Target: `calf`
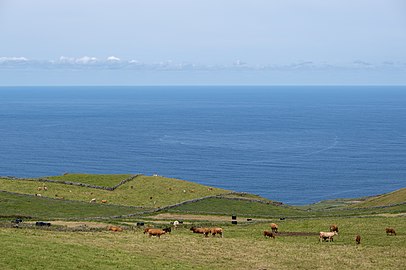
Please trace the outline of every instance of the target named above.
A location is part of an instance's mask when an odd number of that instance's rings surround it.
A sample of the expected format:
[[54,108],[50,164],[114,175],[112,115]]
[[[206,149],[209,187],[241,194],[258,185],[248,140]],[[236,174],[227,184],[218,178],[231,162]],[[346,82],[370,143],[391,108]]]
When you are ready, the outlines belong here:
[[277,233],[278,233],[278,225],[276,223],[272,223],[270,224],[272,232]]
[[386,234],[389,235],[396,235],[395,229],[391,228],[386,228]]
[[337,232],[338,235],[338,226],[335,224],[334,224],[330,226],[330,232]]
[[360,244],[361,240],[361,236],[360,235],[356,235],[356,236],[355,240],[357,245]]
[[275,239],[275,236],[274,232],[273,232],[266,230],[263,232],[264,237],[269,237]]

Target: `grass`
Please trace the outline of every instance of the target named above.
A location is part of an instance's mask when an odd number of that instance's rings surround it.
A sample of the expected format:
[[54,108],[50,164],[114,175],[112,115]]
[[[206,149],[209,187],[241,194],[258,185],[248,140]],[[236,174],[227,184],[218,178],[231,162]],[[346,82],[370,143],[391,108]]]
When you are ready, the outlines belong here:
[[253,202],[244,200],[235,200],[224,198],[209,198],[196,202],[182,205],[175,208],[168,209],[168,212],[178,212],[185,213],[206,214],[231,215],[235,214],[247,216],[264,216],[273,217],[300,216],[306,215],[305,211],[295,209],[294,207],[277,206],[270,204],[266,204],[257,202]]
[[230,192],[225,190],[214,188],[210,189],[206,186],[181,180],[161,177],[147,176],[137,176],[134,180],[122,185],[113,191],[104,190],[64,184],[60,183],[46,183],[48,190],[38,191],[38,187],[43,187],[43,182],[31,181],[0,179],[0,189],[6,191],[24,194],[34,194],[39,193],[43,196],[53,198],[63,198],[67,200],[75,200],[83,202],[89,202],[93,197],[99,202],[102,200],[107,200],[109,204],[129,206],[139,206],[153,208],[157,208],[181,202],[206,196],[215,195]]
[[76,219],[98,217],[109,217],[111,216],[133,214],[141,210],[131,207],[111,205],[93,204],[74,201],[58,200],[41,197],[4,193],[0,191],[0,217],[16,216],[31,217],[34,219],[41,219],[48,220],[66,218]]
[[109,174],[105,175],[101,174],[69,174],[71,173],[59,176],[52,176],[46,177],[44,178],[54,180],[61,181],[65,181],[81,183],[98,186],[108,187],[112,187],[119,183],[123,180],[128,178],[131,177],[131,174]]
[[362,208],[369,207],[377,207],[395,204],[405,203],[406,201],[406,188],[404,188],[388,193],[372,197],[368,197],[368,198],[359,203],[352,204],[350,207]]
[[[205,238],[200,235],[193,234],[186,228],[179,229],[161,238],[149,238],[143,234],[141,229],[127,230],[122,233],[103,232],[61,232],[44,230],[0,228],[0,254],[0,269],[72,269],[161,269],[331,269],[402,269],[406,260],[406,227],[405,220],[401,218],[374,218],[309,219],[305,220],[286,220],[278,224],[281,232],[316,232],[327,229],[331,223],[337,223],[340,228],[340,235],[331,243],[318,243],[318,236],[280,236],[275,239],[265,239],[262,235],[262,231],[269,228],[269,224],[262,223],[245,226],[225,226],[225,238]],[[398,232],[398,236],[386,236],[384,229],[387,226],[394,226]],[[361,245],[355,246],[354,236],[361,233]]]

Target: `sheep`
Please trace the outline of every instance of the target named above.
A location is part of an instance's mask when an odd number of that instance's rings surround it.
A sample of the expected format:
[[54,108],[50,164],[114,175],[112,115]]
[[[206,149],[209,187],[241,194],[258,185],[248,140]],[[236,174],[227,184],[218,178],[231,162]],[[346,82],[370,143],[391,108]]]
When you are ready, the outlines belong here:
[[210,228],[210,233],[211,233],[213,237],[217,234],[218,234],[222,237],[220,238],[223,238],[223,229],[218,227],[214,227],[216,228]]
[[204,234],[206,238],[207,236],[208,238],[208,234],[212,231],[208,228],[201,228],[191,227],[190,230],[194,232],[192,233]]
[[149,237],[154,236],[158,236],[156,237],[161,238],[159,237],[167,232],[161,229],[149,229],[148,231]]
[[396,234],[395,229],[391,228],[386,228],[386,234],[389,235],[395,235],[396,237]]
[[42,195],[38,193],[36,194],[35,195],[35,196],[42,197]]
[[48,189],[47,186],[44,186],[43,189],[45,191],[49,190]]
[[37,190],[40,191],[42,190],[42,187],[38,187]]
[[272,223],[270,224],[272,232],[277,233],[278,233],[278,225],[276,223]]
[[355,240],[357,245],[360,244],[361,240],[361,236],[360,235],[356,235],[356,236]]
[[175,220],[173,223],[174,228],[175,230],[180,223],[179,222],[179,221]]
[[268,237],[267,236],[271,238],[275,239],[275,233],[267,230],[263,231],[263,233],[264,237]]
[[333,237],[339,233],[335,232],[320,232],[319,235],[319,241],[322,242],[323,240],[328,241],[326,240],[330,241],[333,241]]
[[337,232],[338,235],[338,226],[336,224],[332,224],[331,226],[330,224],[330,232],[335,232],[333,231]]

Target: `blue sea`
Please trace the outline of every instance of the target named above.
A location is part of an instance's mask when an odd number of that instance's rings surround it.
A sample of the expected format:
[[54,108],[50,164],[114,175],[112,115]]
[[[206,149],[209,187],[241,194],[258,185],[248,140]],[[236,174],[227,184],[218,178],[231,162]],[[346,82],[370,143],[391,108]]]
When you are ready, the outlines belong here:
[[87,173],[133,173],[154,174],[183,179],[222,188],[253,193],[275,200],[290,204],[301,205],[333,198],[347,198],[385,193],[406,186],[406,87],[368,86],[303,87],[215,86],[166,87],[0,87],[0,175],[11,175],[21,177],[36,177],[62,174],[66,172]]

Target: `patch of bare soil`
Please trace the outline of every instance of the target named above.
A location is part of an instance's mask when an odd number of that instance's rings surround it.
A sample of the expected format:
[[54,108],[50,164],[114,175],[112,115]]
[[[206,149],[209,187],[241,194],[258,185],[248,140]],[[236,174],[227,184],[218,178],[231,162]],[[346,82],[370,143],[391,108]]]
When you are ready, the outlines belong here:
[[320,234],[316,232],[279,232],[275,235],[278,236],[317,236]]

